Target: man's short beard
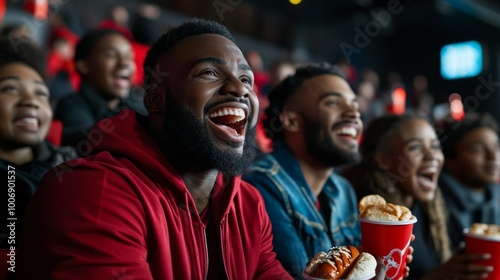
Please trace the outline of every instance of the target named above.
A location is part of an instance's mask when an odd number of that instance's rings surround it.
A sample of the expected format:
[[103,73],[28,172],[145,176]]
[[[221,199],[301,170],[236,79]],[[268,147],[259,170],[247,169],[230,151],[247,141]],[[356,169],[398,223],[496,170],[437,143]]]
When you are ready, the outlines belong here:
[[[226,151],[218,149],[214,144],[211,138],[208,126],[192,112],[182,108],[167,92],[167,98],[164,123],[164,143],[162,143],[162,149],[168,153],[169,159],[174,164],[178,163],[184,168],[192,166],[194,170],[199,170],[216,169],[230,176],[234,176],[243,174],[253,161],[257,154],[258,148],[255,141],[255,133],[256,127],[251,127],[247,126],[242,154],[235,151],[230,148]],[[252,123],[250,119],[247,123]]]
[[309,154],[325,166],[337,167],[346,164],[353,164],[359,162],[361,157],[358,151],[348,151],[343,149],[336,144],[329,133],[322,133],[320,125],[316,122],[310,119],[304,118],[306,147]]

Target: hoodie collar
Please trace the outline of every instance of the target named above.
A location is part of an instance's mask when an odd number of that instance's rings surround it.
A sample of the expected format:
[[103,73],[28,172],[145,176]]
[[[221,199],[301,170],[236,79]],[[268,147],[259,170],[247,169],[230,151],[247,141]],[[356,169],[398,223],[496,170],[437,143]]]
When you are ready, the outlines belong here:
[[[176,195],[180,199],[184,200],[187,194],[190,205],[196,210],[194,201],[185,184],[181,176],[166,157],[154,139],[143,126],[147,117],[139,115],[135,112],[130,110],[123,110],[122,112],[113,117],[99,121],[94,128],[100,131],[103,136],[101,141],[91,147],[92,151],[91,154],[96,154],[102,152],[108,152],[116,158],[123,158],[130,161],[158,186],[164,187]],[[222,218],[229,210],[230,202],[239,190],[240,178],[227,178],[219,171],[211,196],[213,204],[219,206],[214,210],[215,218]]]
[[273,150],[272,154],[280,164],[281,166],[294,181],[308,193],[313,202],[316,199],[304,176],[301,168],[299,162],[285,142],[281,141],[276,141],[273,145]]

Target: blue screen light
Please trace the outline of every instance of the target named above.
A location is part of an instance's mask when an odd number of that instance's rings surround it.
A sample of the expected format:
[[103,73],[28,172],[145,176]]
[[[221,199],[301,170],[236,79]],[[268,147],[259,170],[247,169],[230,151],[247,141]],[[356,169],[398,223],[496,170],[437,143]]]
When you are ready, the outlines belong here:
[[446,45],[441,49],[441,75],[446,79],[456,79],[472,77],[479,75],[483,69],[483,54],[481,45],[476,41],[465,42]]

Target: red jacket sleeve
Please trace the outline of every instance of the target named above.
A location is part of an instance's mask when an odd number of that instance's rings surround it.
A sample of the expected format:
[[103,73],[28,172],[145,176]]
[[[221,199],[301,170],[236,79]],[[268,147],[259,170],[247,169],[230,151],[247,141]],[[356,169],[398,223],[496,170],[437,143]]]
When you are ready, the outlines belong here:
[[[82,279],[136,279],[153,279],[146,259],[147,253],[145,236],[147,236],[143,208],[127,179],[98,166],[80,165],[77,172],[67,173],[59,178],[54,170],[46,175],[27,210],[18,257],[18,268],[16,272],[18,279],[59,279],[63,280]],[[106,166],[108,170],[116,167]]]

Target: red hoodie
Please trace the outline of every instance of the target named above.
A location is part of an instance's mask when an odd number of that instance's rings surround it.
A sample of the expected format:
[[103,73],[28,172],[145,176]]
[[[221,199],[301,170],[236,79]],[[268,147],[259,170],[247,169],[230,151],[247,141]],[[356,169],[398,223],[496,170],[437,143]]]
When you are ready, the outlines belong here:
[[[45,176],[26,213],[22,237],[22,245],[18,253],[16,275],[22,279],[107,279],[153,279],[157,280],[186,279],[206,279],[208,265],[208,257],[204,225],[197,212],[194,201],[180,176],[170,164],[154,141],[137,121],[133,111],[125,111],[115,117],[100,121],[89,134],[89,144],[93,143],[89,157],[68,162],[55,168]],[[223,260],[228,279],[292,279],[276,259],[272,244],[271,225],[261,197],[256,189],[238,177],[225,184],[220,174],[216,183],[216,189],[223,190],[212,198],[212,204],[221,206],[212,210],[220,229]]]

